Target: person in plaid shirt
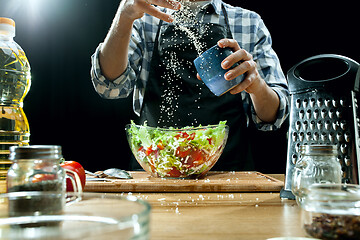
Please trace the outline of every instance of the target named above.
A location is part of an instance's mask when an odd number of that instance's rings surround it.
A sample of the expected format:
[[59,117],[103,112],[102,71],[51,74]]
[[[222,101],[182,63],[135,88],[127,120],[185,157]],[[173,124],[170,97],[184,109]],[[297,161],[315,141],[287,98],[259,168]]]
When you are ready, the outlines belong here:
[[[277,56],[272,47],[272,40],[269,32],[258,14],[240,7],[235,7],[225,3],[221,0],[202,1],[148,0],[122,0],[110,29],[103,43],[99,45],[92,57],[91,78],[95,89],[102,97],[110,99],[124,98],[133,95],[133,110],[139,116],[138,123],[142,124],[146,121],[149,126],[170,127],[181,127],[198,124],[205,125],[225,120],[230,127],[229,138],[223,154],[214,168],[224,170],[253,170],[253,164],[246,135],[251,134],[248,126],[251,119],[258,129],[266,131],[279,129],[287,118],[289,111],[288,86]],[[229,69],[224,78],[231,80],[243,75],[245,79],[229,92],[219,97],[214,96],[198,79],[193,61],[198,55],[194,43],[193,38],[179,28],[179,24],[184,24],[195,36],[205,50],[216,44],[220,47],[232,48],[233,53],[222,62],[222,68]],[[194,17],[192,23],[177,23],[176,15],[186,7]],[[173,99],[164,99],[169,92]],[[230,69],[234,63],[240,63],[237,67]]]

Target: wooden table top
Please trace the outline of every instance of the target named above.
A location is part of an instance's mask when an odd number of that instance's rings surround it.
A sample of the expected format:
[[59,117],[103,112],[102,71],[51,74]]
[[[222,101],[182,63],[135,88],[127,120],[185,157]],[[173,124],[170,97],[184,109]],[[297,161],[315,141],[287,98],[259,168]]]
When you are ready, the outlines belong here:
[[[130,194],[149,202],[152,206],[151,221],[151,239],[238,239],[257,240],[278,237],[305,237],[306,235],[301,227],[301,211],[294,200],[281,200],[279,192],[250,192],[248,193],[134,193]],[[269,176],[271,176],[280,180],[284,180],[284,175],[274,174]]]
[[[106,194],[128,195],[132,195],[149,202],[151,206],[150,239],[238,239],[257,240],[278,237],[304,237],[306,236],[301,227],[301,212],[295,201],[280,199],[279,192],[244,192],[230,193],[232,192],[220,193],[213,192],[209,193],[108,193]],[[283,181],[284,175],[270,175]]]
[[256,240],[287,236],[298,237],[306,236],[301,227],[301,217],[300,210],[295,201],[287,200],[281,200],[278,193],[183,193],[137,193],[132,195],[134,195],[149,202],[152,206],[151,219],[151,239],[241,239]]

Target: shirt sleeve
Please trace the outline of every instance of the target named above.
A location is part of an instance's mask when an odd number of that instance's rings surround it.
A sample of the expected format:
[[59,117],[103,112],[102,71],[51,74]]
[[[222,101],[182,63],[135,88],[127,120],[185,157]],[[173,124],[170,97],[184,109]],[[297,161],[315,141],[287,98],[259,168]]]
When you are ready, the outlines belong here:
[[126,69],[119,77],[114,80],[110,80],[106,78],[103,74],[101,70],[99,59],[99,54],[102,44],[102,43],[98,46],[95,52],[91,58],[91,79],[94,87],[97,93],[102,97],[108,99],[112,99],[125,98],[129,96],[134,89],[136,79],[139,74],[143,52],[142,41],[139,33],[136,27],[134,27],[132,33],[128,51],[128,65]]
[[271,123],[267,123],[258,118],[252,104],[251,107],[252,118],[257,128],[260,130],[266,131],[275,130],[281,127],[281,126],[287,118],[289,111],[289,94],[287,82],[284,74],[281,68],[279,59],[276,53],[272,48],[272,40],[270,34],[268,30],[264,24],[260,16],[255,34],[254,48],[252,52],[253,58],[257,65],[259,73],[265,81],[277,94],[279,98],[280,103],[275,122]]

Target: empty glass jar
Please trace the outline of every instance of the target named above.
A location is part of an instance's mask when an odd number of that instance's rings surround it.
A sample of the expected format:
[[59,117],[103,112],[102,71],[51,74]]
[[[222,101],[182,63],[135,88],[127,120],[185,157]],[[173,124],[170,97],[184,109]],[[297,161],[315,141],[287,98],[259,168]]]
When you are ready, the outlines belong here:
[[337,159],[337,146],[333,145],[304,145],[300,147],[300,153],[302,157],[297,162],[294,168],[292,183],[292,191],[295,196],[297,201],[300,206],[304,198],[307,194],[309,188],[312,184],[319,183],[341,183],[342,175],[341,166]]

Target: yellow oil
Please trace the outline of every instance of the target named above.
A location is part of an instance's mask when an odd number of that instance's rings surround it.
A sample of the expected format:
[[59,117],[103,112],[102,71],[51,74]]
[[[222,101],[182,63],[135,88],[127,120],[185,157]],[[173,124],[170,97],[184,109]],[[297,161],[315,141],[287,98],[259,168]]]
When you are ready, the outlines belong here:
[[6,175],[11,163],[8,158],[10,152],[9,149],[12,146],[18,146],[29,145],[30,132],[29,128],[29,124],[23,109],[23,100],[29,90],[31,83],[30,70],[30,66],[25,54],[21,47],[13,41],[0,41],[0,180],[5,179]]

